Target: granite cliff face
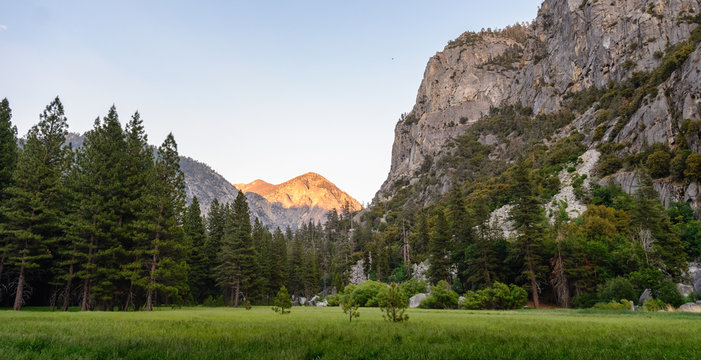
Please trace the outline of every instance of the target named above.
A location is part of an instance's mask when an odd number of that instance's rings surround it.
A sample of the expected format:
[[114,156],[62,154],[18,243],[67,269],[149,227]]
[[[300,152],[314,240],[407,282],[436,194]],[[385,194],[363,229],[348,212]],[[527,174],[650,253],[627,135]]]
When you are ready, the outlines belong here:
[[[522,24],[500,32],[464,33],[429,60],[412,110],[396,124],[390,171],[376,198],[380,201],[391,197],[397,188],[418,182],[419,178],[430,173],[434,178],[431,193],[444,194],[450,187],[449,173],[438,167],[439,158],[451,151],[447,143],[462,134],[493,107],[518,103],[531,108],[535,114],[549,114],[560,110],[568,95],[590,88],[601,88],[630,79],[636,72],[650,72],[662,65],[664,53],[672,46],[687,41],[698,24],[692,20],[701,10],[701,0],[642,1],[638,0],[545,0],[532,24]],[[602,124],[596,120],[602,111],[594,104],[558,133],[565,134],[575,129],[585,135],[584,143],[593,151],[599,141],[610,140],[623,146],[630,152],[638,152],[646,144],[663,143],[673,147],[684,119],[701,120],[701,51],[698,46],[673,74],[658,86],[656,94],[647,95],[622,128],[614,131],[616,119],[607,120],[608,129],[602,138],[595,140],[595,128]],[[698,207],[701,203],[697,184],[676,184],[670,179],[657,179],[656,185],[664,202],[687,200]],[[624,171],[599,181],[630,182]],[[689,148],[696,152],[701,151],[698,135],[687,139]],[[497,140],[487,134],[479,141],[492,145]]]

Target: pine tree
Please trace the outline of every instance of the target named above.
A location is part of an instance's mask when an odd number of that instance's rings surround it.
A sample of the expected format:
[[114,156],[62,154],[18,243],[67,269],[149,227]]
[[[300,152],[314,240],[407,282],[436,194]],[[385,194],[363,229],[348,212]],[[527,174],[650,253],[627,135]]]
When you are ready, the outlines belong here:
[[144,250],[148,247],[151,222],[151,197],[150,193],[155,176],[153,150],[148,141],[140,114],[136,111],[127,124],[125,129],[126,147],[126,154],[123,167],[124,194],[122,211],[124,215],[125,236],[122,242],[125,254],[125,264],[120,268],[121,276],[128,285],[125,296],[123,310],[128,310],[134,303],[134,298],[137,291],[136,287],[144,271],[146,256]]
[[638,190],[635,195],[632,212],[633,225],[637,228],[634,235],[638,240],[648,262],[648,266],[652,265],[658,267],[671,277],[679,277],[686,265],[683,245],[668,216],[658,199],[658,194],[654,189],[652,180],[648,174],[640,172],[638,176],[640,184]]
[[219,258],[220,251],[222,250],[222,240],[224,235],[224,231],[226,223],[226,217],[228,205],[221,205],[217,199],[214,199],[211,204],[206,218],[207,228],[207,236],[203,251],[206,258],[206,265],[208,276],[205,280],[203,287],[206,291],[202,296],[206,298],[211,296],[213,298],[217,297],[220,293],[217,289],[217,280],[218,276],[216,268],[220,265]]
[[510,215],[516,224],[518,233],[517,241],[520,254],[524,262],[524,276],[529,280],[535,308],[539,308],[538,280],[543,271],[542,259],[541,255],[544,236],[544,229],[545,217],[544,210],[537,195],[536,186],[533,181],[530,173],[531,165],[522,159],[515,167],[514,176],[516,201]]
[[23,148],[19,154],[17,166],[12,178],[12,185],[6,190],[10,197],[4,212],[8,225],[7,233],[9,246],[4,247],[8,254],[8,263],[15,266],[18,270],[17,286],[13,308],[18,311],[22,308],[25,282],[29,274],[39,268],[44,261],[52,256],[48,249],[60,234],[59,205],[63,174],[67,167],[69,158],[69,150],[64,144],[68,126],[62,105],[58,97],[41,113],[39,123],[30,129]]
[[453,263],[457,266],[457,276],[460,284],[464,286],[467,282],[468,274],[468,268],[470,265],[470,255],[469,250],[475,243],[475,235],[473,229],[474,224],[467,212],[463,198],[462,186],[457,184],[451,190],[447,204],[451,233],[453,238],[451,255]]
[[273,235],[270,268],[270,277],[268,283],[268,293],[273,294],[287,283],[288,273],[287,244],[284,236],[279,227],[277,227]]
[[7,258],[9,247],[9,237],[4,232],[6,219],[3,218],[3,208],[8,198],[7,190],[12,183],[12,177],[16,167],[18,154],[17,139],[17,132],[16,127],[12,125],[11,120],[12,115],[8,100],[5,98],[0,103],[0,282],[2,278],[4,266]]
[[166,293],[166,300],[170,297],[181,297],[187,290],[187,265],[185,259],[186,255],[180,225],[185,204],[184,195],[185,186],[184,177],[179,165],[179,157],[175,140],[170,133],[159,148],[155,166],[155,178],[153,183],[152,234],[146,262],[148,269],[145,285],[147,295],[145,307],[147,311],[152,311],[157,290]]
[[230,304],[237,308],[241,292],[247,296],[249,288],[255,279],[255,249],[252,242],[250,216],[247,201],[243,192],[239,191],[232,208],[229,212],[220,254],[220,264],[217,268],[218,278],[218,284],[229,292]]
[[430,237],[429,250],[430,255],[429,258],[430,262],[429,271],[429,278],[433,284],[437,284],[439,280],[451,281],[450,270],[451,263],[450,254],[450,245],[451,239],[450,228],[443,211],[438,210],[434,227]]
[[195,302],[200,303],[204,301],[207,290],[207,280],[210,276],[209,271],[208,257],[205,251],[205,244],[207,240],[205,228],[201,215],[201,211],[197,197],[193,197],[191,204],[186,210],[183,222],[183,230],[185,238],[185,242],[190,249],[188,263],[190,267],[190,273],[188,277],[189,288]]

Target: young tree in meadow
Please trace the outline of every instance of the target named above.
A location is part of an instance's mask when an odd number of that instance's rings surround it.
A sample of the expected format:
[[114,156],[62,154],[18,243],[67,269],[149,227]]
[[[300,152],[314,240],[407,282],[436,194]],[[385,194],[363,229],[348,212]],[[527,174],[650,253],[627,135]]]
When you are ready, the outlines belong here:
[[250,216],[247,202],[244,193],[240,191],[229,213],[225,233],[223,238],[219,260],[220,264],[217,268],[219,286],[229,292],[230,304],[237,308],[241,293],[247,294],[250,286],[255,277],[256,263],[255,249],[252,242]]
[[179,165],[179,157],[175,140],[172,134],[169,134],[159,148],[155,165],[155,180],[152,185],[153,206],[152,211],[152,232],[149,249],[146,253],[148,271],[145,281],[146,295],[146,310],[151,312],[155,300],[155,291],[161,291],[170,296],[181,296],[187,289],[186,277],[187,271],[187,265],[185,261],[186,250],[180,225],[185,203],[184,195],[185,185],[184,177]]
[[8,100],[5,98],[0,103],[0,283],[2,280],[3,271],[8,253],[9,237],[4,232],[5,225],[6,221],[3,217],[3,213],[2,209],[8,198],[7,190],[12,183],[12,177],[16,167],[18,154],[17,139],[17,131],[11,120],[12,115]]
[[399,287],[396,283],[391,283],[384,294],[382,294],[380,298],[380,308],[383,313],[383,318],[391,322],[399,322],[408,321],[409,317],[405,312],[408,306],[408,301]]
[[200,206],[197,197],[193,197],[191,204],[187,208],[183,221],[183,229],[185,240],[185,244],[189,247],[188,262],[190,269],[188,278],[189,288],[195,302],[199,303],[203,302],[206,297],[209,274],[209,270],[208,258],[205,249],[205,244],[207,240],[205,226],[201,214]]
[[429,259],[430,263],[428,271],[429,278],[433,284],[437,284],[440,280],[451,281],[450,270],[451,263],[450,254],[450,249],[451,239],[450,228],[443,211],[438,210],[434,227],[430,237],[429,248]]
[[44,262],[52,257],[49,249],[60,234],[60,200],[63,174],[68,166],[70,150],[64,145],[68,125],[61,102],[58,97],[48,105],[40,116],[40,122],[30,129],[23,148],[19,154],[17,166],[12,178],[12,183],[7,190],[9,197],[4,208],[4,217],[8,223],[5,234],[8,238],[6,249],[8,256],[8,263],[17,268],[18,277],[13,310],[22,309],[25,284],[28,275],[41,267]]
[[514,185],[516,200],[510,214],[517,226],[517,243],[519,254],[524,263],[523,275],[528,279],[535,307],[539,308],[538,279],[543,272],[541,255],[544,236],[545,213],[537,194],[536,187],[530,174],[531,166],[527,161],[521,160],[516,166],[514,173]]
[[282,315],[289,313],[292,305],[290,295],[287,290],[283,285],[279,290],[273,301],[273,305],[272,310],[278,312]]

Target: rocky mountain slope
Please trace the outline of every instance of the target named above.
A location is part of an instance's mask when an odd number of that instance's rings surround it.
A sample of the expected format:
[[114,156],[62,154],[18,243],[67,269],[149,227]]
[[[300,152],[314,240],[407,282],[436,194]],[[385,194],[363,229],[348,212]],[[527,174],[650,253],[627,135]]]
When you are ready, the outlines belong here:
[[350,211],[357,211],[361,209],[360,203],[349,195],[341,190],[322,176],[312,172],[310,172],[294,178],[281,184],[275,185],[271,184],[259,179],[247,184],[235,184],[234,186],[246,193],[252,192],[262,196],[271,203],[279,203],[285,208],[308,206],[312,208],[317,207],[327,211],[335,209],[340,210],[347,206]]
[[[684,120],[701,121],[701,47],[696,47],[701,7],[699,0],[545,0],[532,24],[521,24],[502,31],[462,34],[429,60],[413,109],[396,124],[390,171],[374,202],[391,199],[398,190],[421,182],[423,187],[419,192],[426,203],[449,191],[457,170],[446,165],[445,158],[456,152],[455,139],[466,133],[473,124],[505,105],[519,105],[526,109],[532,121],[543,121],[543,128],[554,128],[540,140],[547,146],[577,130],[583,137],[584,150],[601,162],[638,153],[651,144],[659,143],[673,149],[679,145],[680,135],[690,151],[698,153],[701,149],[698,133],[683,132]],[[527,139],[517,131],[501,134],[486,127],[475,130],[481,144],[491,147],[489,159],[512,163],[517,154],[510,150]],[[671,201],[690,201],[697,209],[701,204],[701,193],[695,181],[677,181],[669,177],[655,179],[655,186],[665,204]],[[584,174],[602,183],[614,181],[630,192],[636,191],[636,176],[621,166],[612,172],[601,172],[591,165]],[[567,120],[555,125],[552,120],[566,111]],[[602,148],[608,149],[606,154],[599,153]]]
[[[360,205],[357,201],[317,174],[309,173],[291,180],[283,184],[277,185],[279,191],[268,193],[274,201],[270,201],[263,196],[253,191],[243,190],[246,194],[252,219],[258,218],[265,226],[272,230],[276,227],[284,229],[289,226],[293,230],[310,221],[324,223],[326,213],[333,208],[341,209],[346,200],[350,202],[352,211],[360,210]],[[186,188],[186,199],[188,203],[196,196],[199,200],[203,215],[208,213],[211,203],[216,199],[221,203],[233,203],[240,190],[206,164],[185,156],[180,156],[180,166],[185,176]],[[66,141],[76,148],[82,146],[84,139],[83,134],[69,133]],[[281,194],[290,194],[288,198],[296,201],[294,206],[288,201],[282,201]],[[306,198],[302,194],[301,188],[307,188]]]

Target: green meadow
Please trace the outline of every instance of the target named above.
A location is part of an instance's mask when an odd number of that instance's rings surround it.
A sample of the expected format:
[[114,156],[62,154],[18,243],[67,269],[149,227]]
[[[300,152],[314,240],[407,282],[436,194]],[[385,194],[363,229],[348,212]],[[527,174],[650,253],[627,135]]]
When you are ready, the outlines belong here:
[[474,311],[410,309],[407,323],[390,323],[383,320],[378,308],[361,308],[359,317],[350,324],[340,308],[293,308],[291,314],[279,315],[266,306],[251,309],[199,308],[162,309],[152,312],[50,312],[45,309],[27,309],[20,312],[0,311],[0,359],[377,359],[593,359],[701,359],[701,314],[663,313],[643,313],[567,310]]

